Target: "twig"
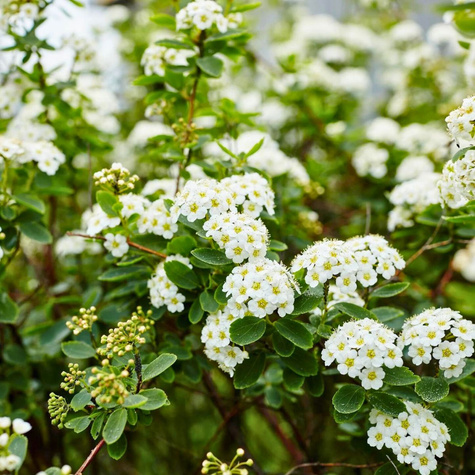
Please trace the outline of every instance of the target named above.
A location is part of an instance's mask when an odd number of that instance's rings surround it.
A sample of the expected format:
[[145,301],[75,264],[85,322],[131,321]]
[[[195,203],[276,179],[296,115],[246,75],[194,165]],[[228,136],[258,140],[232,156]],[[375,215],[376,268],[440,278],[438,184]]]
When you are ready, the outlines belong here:
[[[143,246],[139,244],[132,242],[128,237],[127,240],[127,244],[130,246],[143,251],[157,256],[166,259],[167,255]],[[89,239],[95,239],[105,241],[106,239],[105,237],[101,236],[93,236],[81,233],[66,232],[68,233],[65,233],[69,236],[74,236],[81,237]]]
[[105,444],[105,440],[101,438],[101,440],[93,449],[89,455],[75,474],[76,475],[82,475],[84,470],[85,470],[95,457],[101,449],[104,444]]
[[391,464],[394,468],[397,474],[400,475],[400,473],[397,467],[394,463],[389,456],[390,455],[386,455],[387,458]]
[[366,220],[365,231],[365,235],[367,235],[370,233],[371,223],[371,204],[368,200],[368,202],[366,202]]
[[317,467],[341,467],[361,469],[366,468],[375,468],[383,465],[383,462],[376,463],[370,464],[360,464],[338,463],[330,463],[315,462],[311,463],[305,463],[294,467],[289,471],[284,474],[286,475],[290,475],[300,468]]

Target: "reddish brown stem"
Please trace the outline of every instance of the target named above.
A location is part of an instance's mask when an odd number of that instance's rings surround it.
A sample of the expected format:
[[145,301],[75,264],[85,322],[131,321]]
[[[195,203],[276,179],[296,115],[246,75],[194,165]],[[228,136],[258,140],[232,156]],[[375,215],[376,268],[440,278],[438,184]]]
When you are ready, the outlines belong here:
[[[157,256],[166,259],[167,255],[151,249],[138,244],[133,242],[128,238],[127,237],[127,242],[129,246]],[[69,236],[76,236],[85,238],[90,239],[95,239],[105,241],[106,239],[105,237],[101,236],[93,236],[85,234],[79,233],[67,232],[68,237]]]
[[89,455],[75,474],[76,475],[82,475],[84,470],[86,469],[101,449],[102,447],[105,443],[104,439],[101,439],[101,440],[93,449]]

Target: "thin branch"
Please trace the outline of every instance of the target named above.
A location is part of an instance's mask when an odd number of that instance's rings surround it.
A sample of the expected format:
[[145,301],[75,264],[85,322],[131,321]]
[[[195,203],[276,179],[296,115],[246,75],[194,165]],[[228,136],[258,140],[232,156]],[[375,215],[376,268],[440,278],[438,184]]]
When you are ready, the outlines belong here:
[[290,475],[297,471],[297,470],[301,468],[316,467],[341,467],[361,469],[368,468],[375,468],[383,465],[383,462],[376,463],[370,464],[360,464],[338,463],[329,463],[315,462],[313,463],[307,463],[301,464],[292,468],[292,469],[285,473],[285,475]]
[[101,438],[101,440],[93,449],[89,455],[75,474],[76,475],[82,475],[84,470],[85,470],[99,452],[104,444],[105,444],[105,440]]
[[365,231],[365,235],[367,235],[370,233],[371,223],[371,204],[368,200],[368,202],[366,202],[366,218]]
[[[147,253],[152,254],[165,259],[167,255],[143,246],[139,244],[133,242],[127,237],[127,244],[131,247],[133,247]],[[67,236],[73,236],[82,237],[88,239],[95,239],[104,241],[107,239],[102,236],[93,236],[81,233],[66,232]]]

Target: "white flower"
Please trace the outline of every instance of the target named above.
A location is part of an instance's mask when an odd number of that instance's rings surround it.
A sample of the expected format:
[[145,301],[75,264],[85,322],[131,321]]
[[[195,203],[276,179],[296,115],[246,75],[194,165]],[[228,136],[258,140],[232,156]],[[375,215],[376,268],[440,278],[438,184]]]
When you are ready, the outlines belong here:
[[9,417],[3,416],[5,417],[0,417],[0,427],[1,429],[5,429],[11,426],[11,420]]
[[0,435],[0,447],[6,447],[9,441],[9,435],[6,433],[4,433]]
[[68,465],[63,465],[61,468],[61,475],[67,475],[71,474],[72,470],[72,468]]
[[386,149],[380,148],[374,144],[370,143],[363,145],[356,150],[353,156],[352,161],[353,166],[359,176],[371,176],[375,178],[382,178],[386,175],[387,171],[386,163],[389,157],[389,153]]
[[129,246],[127,242],[127,238],[124,235],[108,233],[105,237],[104,247],[109,251],[110,251],[113,256],[118,258],[122,257],[128,252]]
[[12,425],[13,431],[17,434],[24,434],[32,429],[32,428],[31,424],[21,419],[17,418],[12,421]]
[[19,464],[20,464],[21,460],[18,456],[13,454],[9,454],[4,458],[5,468],[8,471],[13,471],[18,468]]

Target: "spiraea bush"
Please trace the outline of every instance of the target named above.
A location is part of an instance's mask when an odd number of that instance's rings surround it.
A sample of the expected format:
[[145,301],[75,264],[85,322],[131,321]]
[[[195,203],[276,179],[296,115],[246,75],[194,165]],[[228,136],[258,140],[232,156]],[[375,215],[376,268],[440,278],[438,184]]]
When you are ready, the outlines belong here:
[[[475,472],[473,450],[475,225],[475,57],[470,39],[475,35],[473,3],[440,6],[440,22],[426,31],[410,18],[418,2],[350,1],[342,19],[307,12],[299,2],[277,1],[265,6],[243,0],[154,0],[94,7],[98,25],[87,33],[54,38],[55,23],[84,11],[77,1],[10,0],[0,4],[0,166],[3,180],[0,189],[0,473],[39,474],[295,474],[299,473],[458,474]],[[117,60],[111,69],[105,60],[113,49]],[[263,34],[267,14],[276,19]]]

